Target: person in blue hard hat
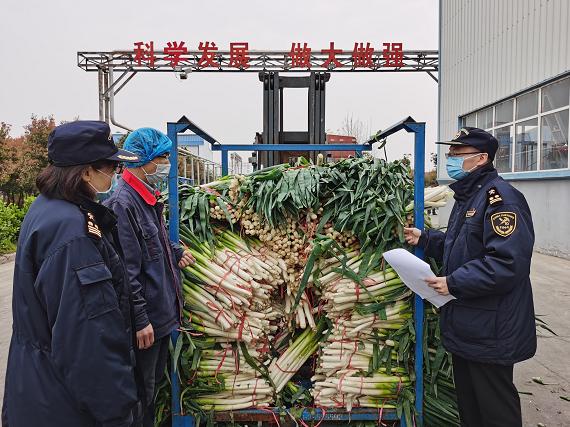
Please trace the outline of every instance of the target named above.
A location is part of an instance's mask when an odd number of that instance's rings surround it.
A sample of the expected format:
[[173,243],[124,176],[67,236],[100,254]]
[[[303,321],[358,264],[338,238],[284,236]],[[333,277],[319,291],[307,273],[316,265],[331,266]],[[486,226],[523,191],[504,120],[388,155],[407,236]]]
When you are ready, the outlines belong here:
[[520,401],[513,379],[513,364],[530,358],[535,354],[537,345],[530,271],[534,234],[530,209],[523,195],[499,176],[492,163],[499,144],[491,134],[478,128],[464,127],[452,140],[440,143],[450,145],[446,166],[449,176],[456,180],[450,187],[454,192],[455,201],[446,232],[435,230],[420,231],[414,228],[405,229],[406,242],[425,248],[425,254],[443,263],[443,276],[427,280],[429,285],[442,295],[452,295],[457,298],[441,307],[441,333],[444,346],[453,356],[454,377],[462,426],[490,426],[513,427],[522,425]]
[[173,144],[166,135],[152,128],[140,128],[129,134],[124,143],[124,148],[137,154],[141,160],[129,164],[111,197],[104,202],[118,217],[120,242],[123,248],[134,305],[137,342],[137,367],[142,371],[145,395],[143,414],[137,424],[150,427],[154,425],[154,402],[157,386],[163,375],[167,362],[170,333],[180,326],[183,301],[181,287],[181,269],[194,262],[191,252],[183,249],[178,243],[169,240],[163,213],[164,205],[158,201],[159,190],[165,188],[170,170],[169,153]]
[[97,121],[76,121],[56,127],[48,137],[49,165],[38,175],[36,184],[41,194],[32,204],[22,224],[17,249],[13,285],[13,330],[8,358],[2,419],[3,427],[44,427],[81,426],[129,427],[133,421],[133,414],[139,401],[134,370],[134,357],[129,284],[118,243],[116,217],[110,210],[95,201],[98,195],[106,193],[112,186],[114,174],[120,171],[122,162],[138,161],[138,155],[119,149],[112,142],[110,128],[106,123]]

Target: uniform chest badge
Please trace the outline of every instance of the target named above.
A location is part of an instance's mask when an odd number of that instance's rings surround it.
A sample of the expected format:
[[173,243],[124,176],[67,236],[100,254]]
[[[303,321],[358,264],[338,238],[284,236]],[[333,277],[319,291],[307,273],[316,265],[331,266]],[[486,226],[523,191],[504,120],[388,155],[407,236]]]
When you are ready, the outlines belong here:
[[494,232],[498,235],[503,237],[507,237],[513,233],[516,229],[517,223],[516,213],[510,212],[499,212],[491,215],[491,221]]
[[469,218],[473,217],[476,213],[477,212],[476,209],[472,208],[473,209],[469,209],[466,213],[465,217],[468,218]]

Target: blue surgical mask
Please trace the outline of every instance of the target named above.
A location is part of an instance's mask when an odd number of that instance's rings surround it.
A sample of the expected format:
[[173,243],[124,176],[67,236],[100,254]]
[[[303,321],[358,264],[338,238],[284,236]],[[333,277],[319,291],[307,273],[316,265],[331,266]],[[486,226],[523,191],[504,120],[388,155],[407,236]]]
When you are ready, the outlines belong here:
[[155,172],[151,174],[146,173],[143,169],[148,182],[153,188],[157,189],[161,188],[168,178],[170,170],[170,164],[157,164],[151,161],[151,163],[155,164],[157,167]]
[[480,155],[480,152],[471,156],[466,157],[456,156],[450,156],[447,160],[446,165],[446,169],[448,174],[452,179],[459,180],[463,179],[469,175],[470,172],[476,168],[476,166],[466,172],[463,168],[464,160]]
[[118,183],[118,176],[115,172],[112,176],[98,169],[94,169],[98,172],[110,178],[111,178],[111,183],[108,189],[103,191],[98,190],[95,186],[90,183],[89,184],[96,192],[96,197],[95,197],[97,201],[101,202],[109,198],[112,193],[115,189]]

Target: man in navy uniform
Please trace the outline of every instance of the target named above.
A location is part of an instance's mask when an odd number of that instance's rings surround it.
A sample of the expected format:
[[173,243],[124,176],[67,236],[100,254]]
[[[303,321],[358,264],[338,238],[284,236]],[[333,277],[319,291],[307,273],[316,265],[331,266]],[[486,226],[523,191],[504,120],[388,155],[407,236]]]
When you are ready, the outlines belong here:
[[449,221],[447,231],[432,230],[404,229],[407,243],[425,248],[425,255],[443,263],[443,276],[427,280],[428,284],[442,295],[452,295],[457,298],[441,308],[441,332],[444,346],[453,356],[454,376],[462,425],[479,427],[496,426],[506,427],[522,425],[519,396],[513,382],[513,367],[515,363],[531,358],[536,352],[536,334],[531,283],[529,276],[534,239],[533,225],[530,210],[523,195],[499,176],[492,163],[499,144],[492,135],[478,128],[465,127],[450,141],[439,143],[450,145],[446,165],[449,176],[456,180],[450,187],[454,192],[455,203]]
[[182,296],[180,270],[194,262],[191,253],[169,239],[163,215],[164,205],[158,200],[159,190],[166,186],[170,168],[169,153],[173,145],[168,136],[153,128],[142,128],[131,132],[125,141],[124,147],[138,156],[141,161],[129,163],[112,195],[104,202],[117,214],[119,240],[124,250],[125,264],[132,293],[137,343],[136,354],[137,367],[141,373],[144,384],[143,412],[133,427],[153,427],[155,423],[155,396],[167,365],[170,333],[180,326],[183,300]]

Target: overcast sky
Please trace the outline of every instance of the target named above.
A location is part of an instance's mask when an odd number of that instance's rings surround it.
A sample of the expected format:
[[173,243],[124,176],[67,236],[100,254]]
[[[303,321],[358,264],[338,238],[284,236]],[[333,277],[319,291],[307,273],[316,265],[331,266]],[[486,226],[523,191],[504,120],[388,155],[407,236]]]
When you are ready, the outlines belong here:
[[[154,40],[156,46],[164,46],[166,42],[184,40],[189,49],[194,50],[200,41],[213,41],[223,50],[233,41],[247,41],[253,50],[289,50],[292,42],[306,42],[315,50],[328,47],[330,40],[343,49],[351,51],[355,42],[370,42],[379,49],[383,42],[404,42],[404,49],[432,50],[438,48],[438,0],[348,0],[225,1],[217,0],[199,1],[99,0],[95,2],[74,0],[1,0],[0,5],[0,80],[2,84],[0,99],[0,120],[13,125],[12,135],[19,135],[32,114],[42,116],[53,114],[56,120],[98,119],[97,74],[85,72],[77,67],[76,51],[107,51],[133,48],[133,42]],[[115,117],[118,121],[132,128],[150,126],[165,130],[165,123],[186,115],[223,143],[252,143],[255,132],[262,130],[262,88],[256,73],[232,74],[191,74],[187,80],[178,80],[174,74],[140,73],[116,97]],[[437,110],[437,84],[425,73],[333,73],[327,87],[326,128],[333,132],[340,127],[347,114],[359,119],[374,132],[410,115],[416,120],[427,122],[427,156],[435,150]],[[289,89],[285,97],[285,130],[303,130],[306,126],[306,91]],[[412,136],[404,135],[389,139],[389,157],[394,158],[413,151]]]

